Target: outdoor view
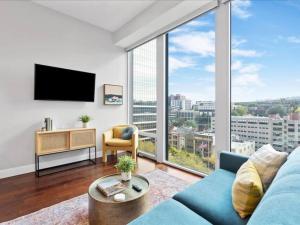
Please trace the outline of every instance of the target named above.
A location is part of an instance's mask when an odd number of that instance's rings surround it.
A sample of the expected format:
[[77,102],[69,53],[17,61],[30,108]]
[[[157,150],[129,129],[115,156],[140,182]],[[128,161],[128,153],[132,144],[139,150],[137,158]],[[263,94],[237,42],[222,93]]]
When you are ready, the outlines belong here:
[[232,8],[233,13],[232,22],[232,112],[231,122],[232,151],[241,153],[246,155],[250,155],[264,144],[271,144],[276,150],[290,152],[296,148],[300,143],[300,93],[299,89],[300,81],[300,66],[299,62],[300,54],[300,31],[299,27],[300,19],[300,1],[296,0],[278,1],[273,1],[246,0],[242,1],[236,1]]
[[[297,29],[300,22],[300,2],[296,0],[283,1],[235,0],[232,4],[231,32],[232,38],[232,65],[231,69],[232,77],[232,101],[231,134],[232,138],[231,151],[247,155],[251,154],[261,146],[270,143],[277,150],[290,152],[300,144],[300,96],[298,87],[300,83],[300,65],[298,61],[300,54],[300,29]],[[214,44],[215,26],[214,22],[215,18],[214,12],[210,12],[174,30],[168,34],[169,59],[168,90],[169,95],[168,108],[168,137],[168,160],[179,165],[205,173],[209,173],[214,169],[215,159],[214,111],[215,107],[214,97],[215,89],[215,53]]]
[[214,70],[215,58],[215,12],[210,12],[179,27],[168,33],[168,63],[169,67],[168,76],[168,160],[173,163],[191,169],[205,173],[208,173],[214,169],[215,163],[215,159],[214,146],[215,140],[212,122],[214,117],[215,107],[215,74]]
[[[298,29],[300,22],[300,4],[299,0],[273,1],[249,0],[234,0],[231,7],[231,48],[232,63],[231,68],[232,111],[231,118],[231,151],[247,155],[251,154],[261,146],[270,143],[277,150],[290,152],[300,144],[300,95],[299,91],[300,79],[300,29]],[[209,173],[214,170],[216,157],[215,150],[215,77],[219,76],[215,72],[215,12],[211,11],[173,30],[168,33],[168,103],[168,148],[167,161],[181,166],[204,173]],[[133,50],[133,123],[140,129],[140,141],[139,150],[155,155],[156,143],[156,39]]]
[[138,150],[142,152],[147,153],[154,156],[156,148],[156,121],[157,123],[156,114],[156,103],[157,99],[156,94],[156,39],[151,41],[134,49],[132,53],[133,55],[133,77],[132,75],[133,83],[133,112],[132,116],[133,124],[138,127],[139,131],[139,146]]

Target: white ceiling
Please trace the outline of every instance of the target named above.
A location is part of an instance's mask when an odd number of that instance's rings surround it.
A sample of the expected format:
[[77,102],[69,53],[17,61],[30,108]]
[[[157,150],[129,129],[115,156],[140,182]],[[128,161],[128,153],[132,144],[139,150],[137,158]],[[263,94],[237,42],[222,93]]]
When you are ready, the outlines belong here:
[[158,0],[32,0],[36,3],[59,12],[73,17],[85,22],[87,22],[96,26],[102,28],[111,32],[115,32],[132,19],[151,5]]

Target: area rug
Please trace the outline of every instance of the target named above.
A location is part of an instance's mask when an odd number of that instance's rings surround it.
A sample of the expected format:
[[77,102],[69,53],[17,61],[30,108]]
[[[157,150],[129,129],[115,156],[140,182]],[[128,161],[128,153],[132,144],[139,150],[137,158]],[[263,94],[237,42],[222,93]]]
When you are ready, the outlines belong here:
[[[0,225],[88,225],[88,198],[87,194],[86,194],[67,200],[46,208],[42,209],[38,211],[18,218],[4,223],[0,223]],[[176,193],[184,189],[188,184],[188,183],[161,170],[158,169],[143,175],[150,181],[150,191],[149,195],[151,200],[152,206],[154,206],[165,200],[169,199]]]

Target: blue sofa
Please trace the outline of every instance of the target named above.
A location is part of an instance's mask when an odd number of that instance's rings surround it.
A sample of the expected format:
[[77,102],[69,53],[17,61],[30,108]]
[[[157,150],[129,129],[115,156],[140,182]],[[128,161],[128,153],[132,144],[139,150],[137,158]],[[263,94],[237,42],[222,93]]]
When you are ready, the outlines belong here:
[[281,167],[269,188],[262,199],[251,217],[245,219],[241,219],[232,206],[231,190],[235,175],[240,166],[249,158],[229,152],[222,152],[220,155],[220,169],[218,169],[210,175],[190,186],[183,191],[177,194],[171,199],[164,202],[155,207],[147,213],[130,222],[129,225],[209,225],[207,224],[220,225],[293,225],[300,224],[300,148],[298,148],[290,154],[286,163]]

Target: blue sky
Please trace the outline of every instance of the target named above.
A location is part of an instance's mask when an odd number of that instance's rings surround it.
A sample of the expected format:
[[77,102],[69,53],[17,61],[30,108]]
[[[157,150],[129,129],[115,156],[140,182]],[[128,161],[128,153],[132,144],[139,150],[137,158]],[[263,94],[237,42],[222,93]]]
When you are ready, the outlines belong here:
[[[232,7],[232,97],[233,101],[246,101],[281,98],[287,97],[300,96],[300,4],[300,0],[235,0]],[[214,11],[203,15],[184,25],[177,28],[169,33],[169,94],[181,93],[194,101],[199,100],[214,100],[215,82],[214,64],[215,60],[214,38],[215,32],[215,16]]]

